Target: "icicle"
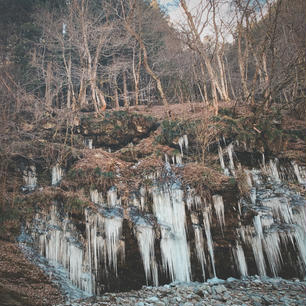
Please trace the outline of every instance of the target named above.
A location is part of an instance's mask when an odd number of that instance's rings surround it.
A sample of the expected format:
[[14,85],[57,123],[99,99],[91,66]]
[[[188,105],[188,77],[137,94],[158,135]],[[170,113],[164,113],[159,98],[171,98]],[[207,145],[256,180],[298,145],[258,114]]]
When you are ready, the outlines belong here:
[[218,153],[221,167],[225,172],[225,165],[223,155],[222,147],[221,147],[219,143],[218,148]]
[[136,225],[137,230],[136,234],[139,248],[143,263],[146,279],[148,285],[149,279],[153,281],[154,286],[158,286],[158,276],[157,265],[155,259],[154,245],[155,239],[155,234],[152,226],[148,225]]
[[182,165],[182,163],[183,165],[182,158],[183,155],[179,153],[178,152],[175,156],[177,166],[178,165]]
[[64,22],[62,25],[62,35],[65,36],[66,34],[66,28],[67,26]]
[[239,233],[241,236],[243,242],[247,244],[251,245],[253,252],[258,273],[261,276],[266,276],[266,267],[264,257],[261,237],[258,235],[254,236],[253,228],[250,226],[244,226],[240,228]]
[[250,188],[252,188],[253,184],[252,186],[252,180],[250,175],[250,171],[246,169],[244,169],[244,171],[246,175],[247,183]]
[[173,154],[171,160],[172,158],[172,164],[175,165],[175,156]]
[[264,169],[266,167],[265,160],[265,156],[263,152],[262,155],[262,165]]
[[183,191],[173,184],[171,188],[164,189],[154,188],[153,191],[153,207],[154,213],[161,227],[161,249],[163,265],[164,270],[169,272],[172,281],[183,281],[190,282],[190,256],[189,249],[186,237],[185,224],[186,226],[185,207],[183,200]]
[[188,136],[186,134],[184,135],[183,136],[185,149],[188,150],[189,145],[188,140]]
[[295,228],[294,235],[294,236],[299,253],[299,255],[302,265],[301,270],[305,271],[306,263],[306,230],[305,226],[306,222],[306,206],[304,205],[302,206],[296,206],[295,208],[295,212],[293,215],[293,222],[295,225],[294,230]]
[[281,182],[277,166],[278,160],[276,157],[273,162],[272,158],[269,162],[269,164],[268,171],[273,180],[278,183]]
[[178,143],[180,147],[181,156],[183,156],[183,151],[184,139],[185,138],[181,137],[178,139]]
[[94,213],[89,209],[85,209],[86,230],[87,246],[86,254],[88,259],[84,261],[88,264],[88,269],[95,272],[92,276],[92,285],[95,290],[95,282],[96,276],[101,258],[104,258],[104,263],[106,258],[106,248],[105,241],[98,233],[102,232],[103,229],[104,219],[100,214]]
[[84,140],[84,142],[85,146],[89,149],[93,149],[93,139],[89,138],[86,137]]
[[255,187],[252,187],[250,191],[250,198],[253,205],[256,205],[257,194],[256,189]]
[[165,163],[169,163],[168,155],[166,153],[164,154],[165,162]]
[[275,198],[271,198],[263,200],[262,200],[261,204],[264,206],[269,207],[271,208],[273,212],[273,216],[280,221],[284,221],[286,223],[292,223],[292,210],[290,206],[289,205],[287,198],[283,197],[284,198],[277,197],[273,197]]
[[217,218],[222,232],[223,234],[223,228],[225,224],[224,211],[224,206],[223,199],[221,195],[213,195],[212,198],[213,203]]
[[258,237],[263,238],[263,231],[262,226],[261,219],[260,215],[255,215],[253,221],[254,227],[258,236]]
[[205,266],[206,262],[204,248],[204,241],[202,232],[202,228],[198,225],[193,225],[195,236],[195,242],[197,257],[201,265],[203,277],[203,280],[205,280]]
[[119,198],[118,200],[117,195],[117,188],[115,187],[111,187],[107,193],[107,196],[108,206],[113,207],[119,205],[120,207],[121,203],[121,199]]
[[253,182],[254,182],[256,186],[258,186],[262,185],[262,181],[261,177],[260,172],[259,170],[253,170],[251,171]]
[[208,211],[204,211],[203,214],[203,220],[204,226],[207,242],[208,250],[210,255],[214,278],[216,277],[215,265],[214,256],[213,245],[210,228],[210,222],[208,213],[209,213]]
[[188,190],[186,198],[186,203],[189,210],[191,210],[192,208],[199,209],[197,208],[201,207],[202,203],[201,197],[197,195],[195,195],[195,190],[193,189],[189,189],[191,190]]
[[193,225],[197,225],[199,224],[199,220],[198,216],[196,212],[192,212],[190,215],[191,221]]
[[264,249],[268,260],[270,269],[272,272],[275,278],[278,274],[281,268],[282,257],[281,253],[280,244],[280,240],[279,233],[275,231],[273,232],[270,231],[265,237],[263,240]]
[[121,235],[122,225],[122,218],[115,217],[117,218],[106,218],[104,219],[106,247],[109,268],[111,265],[115,273],[117,277],[117,254],[120,246],[120,242],[119,240]]
[[222,138],[224,145],[227,145],[226,140],[223,134],[222,137]]
[[234,170],[235,166],[234,167],[233,154],[234,153],[233,148],[234,148],[232,143],[227,147],[227,151],[229,159],[229,168],[232,170]]
[[260,276],[266,276],[266,267],[263,253],[262,242],[261,238],[259,236],[255,236],[251,238],[251,245],[253,252],[257,268],[258,272]]
[[61,180],[63,175],[63,171],[58,164],[56,165],[52,168],[52,186],[54,186],[58,184]]
[[97,189],[93,190],[90,190],[90,197],[92,202],[99,205],[103,205],[104,203],[103,197],[101,192],[100,194]]
[[25,184],[25,189],[31,191],[35,189],[37,185],[36,168],[36,167],[32,165],[33,166],[29,166],[28,169],[23,171],[23,177]]
[[296,176],[299,183],[300,184],[305,185],[306,183],[306,172],[304,167],[299,167],[297,163],[293,161],[292,163],[291,161],[292,167],[293,165],[294,172]]
[[144,210],[145,208],[146,191],[146,188],[145,187],[141,187],[140,190],[140,197],[141,209]]
[[233,253],[236,265],[237,266],[241,276],[244,277],[248,276],[248,271],[245,257],[243,249],[241,245],[236,241],[236,246],[237,247],[233,248]]
[[47,233],[41,229],[44,234],[41,234],[39,238],[39,243],[40,253],[47,258],[48,261],[53,265],[61,264],[68,272],[71,283],[87,293],[93,294],[91,274],[89,270],[86,274],[86,268],[83,262],[83,248],[75,238],[73,235],[74,227],[68,224],[68,219],[65,218],[62,222],[59,218],[58,219],[56,206],[52,206],[50,212],[51,222]]
[[262,215],[261,218],[261,223],[262,227],[267,229],[271,227],[272,224],[274,224],[274,221],[273,216],[269,215]]

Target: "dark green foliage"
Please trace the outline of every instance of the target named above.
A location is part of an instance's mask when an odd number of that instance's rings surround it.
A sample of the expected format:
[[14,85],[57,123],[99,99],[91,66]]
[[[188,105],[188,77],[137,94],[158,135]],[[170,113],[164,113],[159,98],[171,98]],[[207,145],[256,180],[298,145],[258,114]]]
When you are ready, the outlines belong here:
[[68,197],[64,200],[63,207],[65,211],[70,213],[73,212],[80,212],[82,213],[85,207],[88,206],[88,201],[85,201],[81,199],[77,196],[72,196],[74,197]]
[[160,135],[159,135],[154,139],[159,143],[165,145],[173,146],[173,141],[185,134],[191,135],[194,134],[194,128],[196,124],[196,122],[184,121],[177,120],[173,121],[168,120],[164,120],[161,124],[162,131]]

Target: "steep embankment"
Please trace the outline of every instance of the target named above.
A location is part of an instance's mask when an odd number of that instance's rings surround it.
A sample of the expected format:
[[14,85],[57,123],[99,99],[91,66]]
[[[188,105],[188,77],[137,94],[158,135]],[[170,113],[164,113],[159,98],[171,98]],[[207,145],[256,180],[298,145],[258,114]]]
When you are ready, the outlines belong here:
[[[304,156],[305,142],[305,126],[300,122],[295,120],[295,128],[288,126],[288,115],[267,114],[259,116],[244,108],[222,108],[218,116],[212,116],[201,104],[172,106],[166,111],[162,108],[145,109],[140,107],[128,112],[107,112],[104,117],[96,118],[90,114],[63,121],[50,117],[34,127],[21,120],[19,125],[28,128],[23,138],[12,145],[13,153],[6,155],[8,174],[6,194],[10,200],[3,208],[1,237],[13,240],[18,234],[21,223],[25,225],[25,244],[35,249],[52,264],[60,264],[72,286],[66,293],[74,286],[90,294],[101,294],[106,291],[117,291],[139,289],[146,283],[157,285],[173,281],[206,280],[214,277],[225,278],[259,274],[260,276],[305,277],[305,231],[304,227],[305,201],[298,193],[304,192],[305,178]],[[63,286],[60,278],[55,272],[54,278]],[[27,138],[30,132],[33,139]]]

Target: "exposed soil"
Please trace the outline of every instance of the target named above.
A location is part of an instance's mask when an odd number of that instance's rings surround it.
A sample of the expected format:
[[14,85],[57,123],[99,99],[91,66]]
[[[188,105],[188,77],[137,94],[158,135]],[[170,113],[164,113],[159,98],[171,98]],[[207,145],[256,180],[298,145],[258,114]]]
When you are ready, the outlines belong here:
[[15,243],[0,241],[0,306],[38,306],[42,305],[47,306],[56,303],[60,303],[63,299],[59,290],[40,269],[28,261]]

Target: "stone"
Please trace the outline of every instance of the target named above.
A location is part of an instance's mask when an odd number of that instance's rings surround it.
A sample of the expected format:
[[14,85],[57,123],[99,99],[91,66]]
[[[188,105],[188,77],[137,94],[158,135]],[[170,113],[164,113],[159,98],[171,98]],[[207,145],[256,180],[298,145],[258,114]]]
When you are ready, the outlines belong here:
[[151,302],[155,303],[161,301],[155,296],[149,298],[147,298],[146,301],[147,302],[153,303]]
[[223,292],[227,291],[226,287],[223,285],[219,285],[212,287],[213,292],[215,292],[217,294],[223,293]]

